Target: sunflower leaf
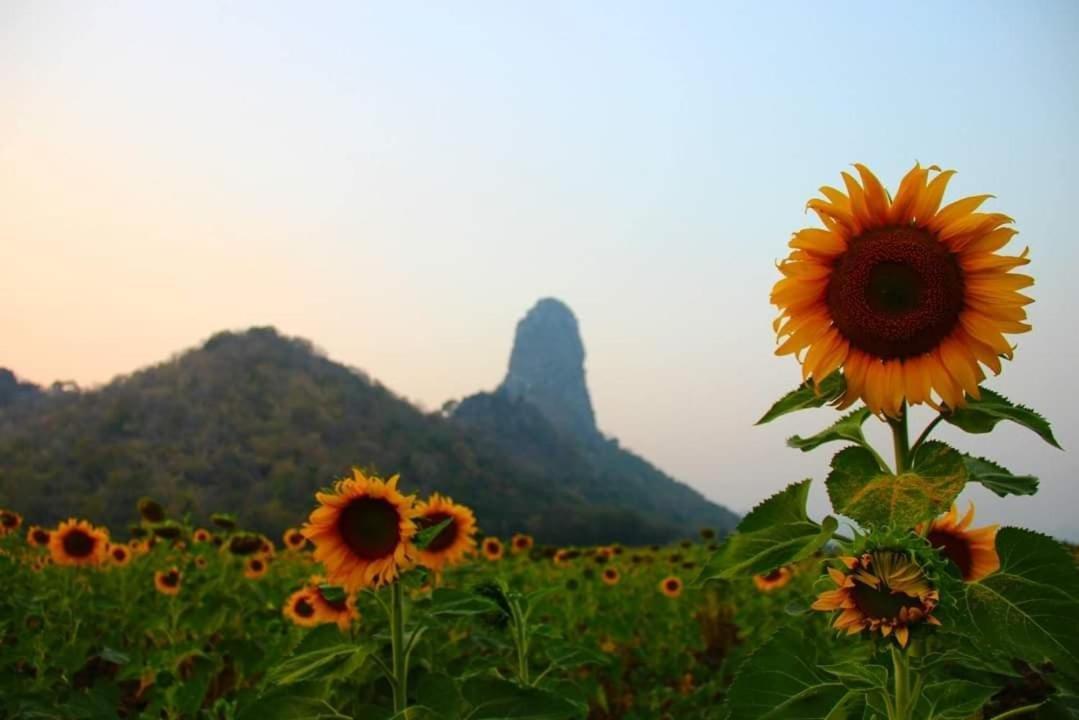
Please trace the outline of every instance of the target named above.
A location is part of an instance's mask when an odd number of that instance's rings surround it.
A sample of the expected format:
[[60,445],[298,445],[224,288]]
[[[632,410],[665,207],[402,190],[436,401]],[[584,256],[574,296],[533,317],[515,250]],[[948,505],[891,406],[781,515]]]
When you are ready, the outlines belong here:
[[966,720],[975,715],[999,689],[998,687],[955,678],[951,678],[944,682],[932,683],[925,686],[917,710],[917,716],[939,720]]
[[1033,495],[1037,492],[1039,482],[1036,477],[1028,475],[1017,476],[995,462],[979,457],[964,454],[963,459],[971,482],[978,482],[999,496],[1003,497],[1009,495]]
[[1050,537],[1025,529],[1006,527],[997,532],[996,544],[1001,564],[1000,570],[978,581],[964,584],[954,631],[977,638],[980,648],[993,649],[1036,665],[1050,661],[1055,668],[1053,684],[1074,692],[1079,688],[1079,624],[1074,621],[1079,615],[1079,571],[1069,553]]
[[[862,690],[849,690],[837,677],[819,667],[821,646],[805,637],[797,627],[786,627],[776,633],[743,662],[729,690],[727,705],[729,720],[776,720],[792,718],[803,720],[825,720],[830,718],[861,717]],[[853,715],[845,713],[857,707],[859,711]]]
[[967,404],[963,407],[955,409],[945,415],[945,420],[967,432],[977,434],[990,432],[1001,420],[1009,420],[1030,429],[1052,446],[1062,449],[1051,431],[1050,423],[1040,414],[1027,407],[1013,403],[1005,397],[986,388],[980,387],[980,399],[968,398]]
[[918,450],[913,470],[896,475],[881,470],[875,456],[863,447],[848,447],[836,454],[831,461],[832,470],[826,481],[829,497],[836,512],[846,515],[864,525],[909,528],[924,520],[947,510],[962,490],[967,480],[967,471],[959,452],[940,442],[927,442]]
[[581,716],[586,709],[557,694],[534,687],[525,687],[509,681],[494,677],[475,676],[465,682],[462,689],[464,697],[473,708],[468,717],[478,720],[561,720]]
[[866,441],[862,431],[862,426],[872,413],[865,407],[861,407],[842,417],[827,428],[812,436],[804,438],[797,435],[793,436],[787,440],[787,446],[805,451],[812,450],[828,442],[839,441],[849,441],[861,446],[866,446]]
[[779,400],[757,421],[757,425],[765,424],[779,417],[789,413],[805,409],[822,407],[837,400],[842,396],[846,389],[845,379],[840,372],[836,371],[818,383],[807,381],[794,390],[786,394]]
[[422,529],[414,536],[413,543],[419,550],[425,550],[438,536],[441,532],[453,522],[453,518],[447,518],[432,526]]

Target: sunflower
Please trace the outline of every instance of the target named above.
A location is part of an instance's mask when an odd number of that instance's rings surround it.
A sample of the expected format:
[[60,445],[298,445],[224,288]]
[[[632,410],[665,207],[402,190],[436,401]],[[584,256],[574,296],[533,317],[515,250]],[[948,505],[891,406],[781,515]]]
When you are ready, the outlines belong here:
[[258,553],[265,556],[274,556],[276,549],[272,541],[268,538],[261,536]]
[[103,563],[107,559],[108,531],[102,528],[96,528],[87,521],[71,518],[63,523],[50,535],[49,548],[53,561],[59,565],[89,566]]
[[879,631],[885,638],[894,633],[901,647],[906,647],[909,639],[909,626],[922,622],[937,625],[941,624],[931,615],[939,600],[939,594],[931,585],[920,567],[906,553],[884,550],[880,550],[857,557],[842,557],[848,571],[829,568],[828,573],[838,589],[822,592],[811,607],[823,611],[841,611],[832,624],[836,630],[846,630],[850,636],[864,630]]
[[503,556],[503,546],[500,540],[496,537],[488,537],[483,540],[482,547],[483,553],[485,558],[490,561],[499,561]]
[[128,541],[128,547],[135,555],[143,555],[150,551],[150,544],[145,540],[136,538]]
[[681,595],[683,588],[683,582],[676,576],[668,576],[661,581],[659,585],[660,591],[669,598],[677,598]]
[[34,547],[47,547],[49,543],[50,531],[33,524],[28,530],[27,535],[27,543]]
[[385,481],[376,477],[366,477],[359,469],[354,469],[352,478],[345,478],[336,483],[332,492],[315,494],[321,506],[312,512],[302,532],[315,546],[314,557],[325,565],[329,580],[350,589],[372,585],[377,587],[396,579],[400,571],[412,565],[417,552],[411,541],[415,533],[413,496],[404,496],[397,489],[397,475]]
[[446,566],[453,566],[462,562],[467,554],[473,551],[475,547],[476,520],[472,510],[465,506],[454,503],[450,498],[435,493],[426,502],[417,504],[415,522],[420,529],[436,526],[447,520],[451,521],[431,541],[424,549],[417,551],[417,559],[420,564],[438,573]]
[[514,555],[516,554],[530,550],[534,544],[533,538],[529,535],[521,533],[513,535],[511,542],[511,549]]
[[163,594],[174,596],[178,594],[181,587],[182,573],[174,566],[169,569],[164,571],[156,571],[154,575],[154,584],[157,591]]
[[1033,278],[1010,271],[1029,262],[1026,249],[1018,257],[995,254],[1016,234],[1007,215],[974,212],[990,195],[967,197],[940,208],[947,182],[955,172],[916,166],[903,178],[893,199],[866,166],[855,164],[862,183],[842,172],[846,193],[827,186],[820,189],[825,199],[811,199],[808,204],[826,227],[799,230],[790,242],[791,255],[778,266],[784,276],[772,289],[771,300],[781,311],[774,324],[780,344],[776,354],[795,354],[803,365],[803,379],[818,383],[841,367],[847,386],[839,405],[845,408],[861,398],[873,413],[899,417],[903,403],[962,406],[966,395],[978,398],[983,365],[998,374],[1001,369],[1000,356],[1011,360],[1013,348],[1004,335],[1029,331],[1024,306],[1033,301],[1018,291],[1033,284]]
[[205,569],[208,564],[206,557],[200,555],[195,557],[194,561],[196,568],[200,569]]
[[193,534],[193,541],[196,543],[206,543],[212,541],[212,533],[204,528],[197,528]]
[[244,565],[244,576],[249,579],[256,580],[264,576],[268,570],[268,563],[265,557],[257,555],[246,558]]
[[324,585],[321,578],[314,577],[310,589],[310,601],[315,608],[319,622],[325,623],[332,622],[336,623],[341,631],[346,631],[354,621],[359,620],[360,615],[356,606],[354,594],[345,589],[337,587],[331,588]]
[[792,577],[792,570],[788,567],[784,566],[773,570],[767,573],[753,576],[753,581],[758,590],[762,592],[771,592],[787,585],[790,581]]
[[566,549],[560,549],[555,552],[552,559],[555,565],[559,567],[564,567],[569,564],[570,559],[570,551]]
[[9,533],[16,531],[21,525],[23,521],[21,515],[13,511],[0,509],[0,537]]
[[603,570],[601,578],[606,585],[611,586],[618,584],[621,578],[619,571],[614,566],[608,566]]
[[[930,525],[926,537],[930,544],[957,566],[965,582],[975,582],[999,570],[1000,560],[995,548],[995,539],[998,526],[993,525],[975,529],[968,529],[974,518],[974,506],[972,502],[967,512],[960,521],[958,514],[957,507],[953,504],[949,512],[933,521]],[[924,526],[920,524],[917,529],[920,534],[923,530]]]
[[288,528],[283,535],[283,542],[286,548],[292,550],[300,550],[306,545],[306,539],[300,530],[295,528]]
[[108,557],[110,562],[115,565],[124,566],[128,564],[132,557],[132,552],[125,544],[110,544],[108,547]]
[[283,609],[283,614],[293,623],[301,627],[313,627],[321,623],[313,598],[313,589],[308,587],[294,592],[286,599]]

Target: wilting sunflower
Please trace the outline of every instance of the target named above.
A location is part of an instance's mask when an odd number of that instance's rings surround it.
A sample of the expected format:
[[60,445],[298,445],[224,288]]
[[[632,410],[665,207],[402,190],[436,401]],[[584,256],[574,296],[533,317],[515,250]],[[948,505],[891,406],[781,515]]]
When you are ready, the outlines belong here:
[[614,566],[607,566],[603,571],[601,576],[603,581],[606,585],[611,586],[618,584],[621,578],[619,571]]
[[192,538],[195,543],[206,543],[212,541],[212,534],[207,530],[203,528],[197,528],[193,534]]
[[486,559],[490,561],[499,561],[503,556],[503,546],[500,540],[495,537],[488,537],[483,539],[482,548],[483,554]]
[[118,566],[124,566],[128,564],[132,557],[131,551],[125,544],[110,544],[108,547],[108,554],[109,562]]
[[765,592],[771,592],[787,585],[790,581],[793,574],[789,567],[784,566],[773,570],[767,573],[753,576],[753,581],[758,590]]
[[7,510],[0,510],[0,536],[16,531],[21,525],[23,521],[21,515],[13,511]]
[[268,570],[268,565],[267,560],[262,556],[256,555],[247,558],[244,564],[244,576],[249,579],[256,580],[264,576]]
[[836,630],[845,630],[849,636],[865,630],[872,632],[879,630],[885,638],[894,633],[901,647],[906,647],[909,639],[909,626],[922,622],[937,625],[941,624],[931,615],[939,600],[939,594],[930,584],[921,568],[905,553],[882,550],[857,557],[842,557],[848,571],[829,568],[828,573],[838,589],[821,593],[811,607],[823,611],[841,611],[832,624]]
[[173,596],[177,595],[180,591],[182,580],[182,574],[175,566],[167,570],[161,571],[156,571],[154,575],[154,585],[158,592],[168,595]]
[[300,550],[306,545],[306,539],[301,531],[295,528],[289,528],[284,533],[282,537],[285,547],[290,550]]
[[315,608],[319,622],[327,623],[331,622],[336,623],[342,631],[347,630],[353,622],[359,620],[360,615],[355,603],[355,595],[344,588],[326,588],[321,577],[314,577],[310,589],[310,601]]
[[659,588],[663,594],[670,598],[677,598],[681,595],[683,588],[683,583],[681,579],[675,576],[669,576],[660,581]]
[[415,533],[413,496],[404,496],[397,489],[397,476],[385,481],[376,477],[368,477],[355,468],[352,477],[336,482],[333,492],[315,494],[321,506],[313,511],[302,532],[315,546],[314,557],[325,565],[329,580],[350,589],[372,585],[376,587],[395,580],[401,570],[412,565],[417,552],[411,541]]
[[1024,306],[1033,301],[1018,291],[1033,284],[1033,278],[1010,271],[1028,263],[1026,249],[1017,257],[996,254],[1017,232],[1005,226],[1013,220],[1004,214],[974,212],[990,195],[967,197],[940,208],[946,185],[954,172],[915,166],[901,181],[894,200],[865,165],[855,164],[862,183],[842,172],[846,193],[830,187],[820,188],[824,198],[808,202],[826,227],[799,230],[790,242],[791,254],[778,267],[785,277],[775,284],[770,299],[781,311],[774,324],[780,344],[776,354],[795,354],[803,364],[803,379],[819,382],[841,367],[847,384],[841,407],[862,399],[874,413],[899,416],[903,402],[961,407],[967,395],[978,398],[983,364],[997,374],[1001,369],[1000,356],[1011,360],[1013,347],[1004,335],[1029,331]]
[[416,551],[418,563],[438,573],[445,567],[460,564],[475,547],[476,520],[472,510],[465,506],[455,503],[450,498],[434,493],[426,502],[417,504],[415,522],[418,528],[423,529],[436,526],[447,520],[450,521],[424,549]]
[[287,598],[283,607],[283,615],[299,627],[313,627],[321,623],[313,597],[313,589],[308,587],[294,592]]
[[107,548],[109,539],[107,530],[95,527],[85,520],[77,521],[74,517],[62,523],[50,536],[49,547],[51,557],[57,565],[91,566],[103,563],[107,557]]
[[[975,582],[999,570],[1000,560],[995,548],[995,539],[998,526],[993,525],[975,529],[968,529],[974,518],[974,506],[972,502],[967,512],[960,521],[958,514],[957,507],[953,504],[949,512],[931,522],[926,538],[930,544],[957,566],[965,582]],[[923,526],[919,524],[918,533],[922,532]]]
[[513,534],[511,541],[511,551],[516,554],[530,550],[534,544],[533,538],[529,535],[521,533]]
[[27,535],[27,543],[34,547],[47,547],[49,543],[50,531],[33,524],[28,530]]

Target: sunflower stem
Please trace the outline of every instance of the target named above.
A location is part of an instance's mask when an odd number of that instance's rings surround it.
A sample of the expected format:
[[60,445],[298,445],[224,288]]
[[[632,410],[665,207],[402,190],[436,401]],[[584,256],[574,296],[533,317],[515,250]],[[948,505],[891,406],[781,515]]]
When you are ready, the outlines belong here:
[[928,438],[933,429],[945,418],[945,413],[940,413],[928,423],[911,447],[911,454],[916,453],[917,451]]
[[392,647],[394,708],[396,713],[402,713],[407,707],[407,656],[404,635],[404,591],[399,579],[391,584],[392,601],[390,617],[391,623],[391,641]]
[[1007,718],[1012,718],[1021,716],[1034,711],[1041,707],[1045,703],[1037,703],[1011,709],[999,715],[995,716],[992,720],[1003,720]]
[[896,475],[910,470],[911,450],[908,432],[908,409],[905,403],[901,406],[899,417],[895,419],[889,418],[888,423],[892,431],[894,444]]
[[892,720],[910,720],[909,671],[909,665],[906,653],[892,644],[891,651],[894,675],[894,716]]

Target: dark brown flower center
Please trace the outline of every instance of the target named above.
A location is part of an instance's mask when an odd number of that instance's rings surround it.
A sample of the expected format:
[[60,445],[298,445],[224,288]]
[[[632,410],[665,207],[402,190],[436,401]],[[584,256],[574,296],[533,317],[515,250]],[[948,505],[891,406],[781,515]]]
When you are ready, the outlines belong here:
[[44,544],[49,542],[50,536],[48,532],[40,529],[33,531],[33,535],[34,541],[38,544]]
[[667,590],[672,592],[677,590],[679,586],[678,582],[674,580],[668,580],[666,583]]
[[311,618],[315,613],[315,607],[309,603],[306,598],[301,597],[295,602],[294,611],[297,616],[304,618]]
[[264,566],[262,561],[255,559],[250,562],[250,569],[254,572],[261,572]]
[[353,500],[341,513],[338,522],[338,531],[342,539],[352,552],[359,557],[366,560],[374,560],[393,555],[400,541],[400,533],[399,529],[400,517],[395,506],[385,499],[365,497]]
[[927,538],[932,547],[939,549],[951,562],[955,564],[964,578],[970,578],[973,568],[973,557],[969,543],[962,537],[953,533],[934,530],[929,532]]
[[12,513],[4,512],[0,514],[0,524],[7,528],[13,528],[17,526],[18,522],[18,518]]
[[484,546],[485,550],[488,554],[493,556],[499,554],[501,549],[497,542],[490,540],[484,542]]
[[617,576],[617,572],[610,568],[609,568],[604,571],[605,578],[606,577],[609,579],[615,579]]
[[902,608],[921,608],[922,604],[919,599],[901,592],[894,592],[883,582],[877,589],[856,580],[851,594],[856,606],[865,616],[875,619],[896,619]]
[[63,547],[66,554],[71,557],[78,558],[88,557],[93,551],[96,544],[95,539],[85,532],[78,529],[68,531],[64,536],[63,541]]
[[417,520],[417,525],[422,529],[435,527],[447,519],[451,520],[426,547],[427,552],[440,552],[450,547],[456,539],[458,531],[457,522],[448,513],[440,512],[434,512]]
[[114,559],[121,562],[126,559],[127,555],[126,550],[121,547],[117,547],[112,550],[112,555]]
[[180,577],[178,571],[173,570],[166,573],[162,578],[162,583],[166,586],[171,588],[178,586]]
[[827,291],[827,304],[836,327],[854,347],[874,356],[887,359],[917,356],[935,348],[954,328],[964,305],[963,278],[957,260],[944,244],[925,231],[905,226],[873,230],[851,240],[848,249],[836,262]]
[[303,544],[305,539],[303,535],[299,532],[290,534],[289,539],[289,544],[293,546],[297,546]]
[[761,576],[763,580],[771,582],[777,581],[782,577],[783,573],[782,569],[778,568],[767,573]]

